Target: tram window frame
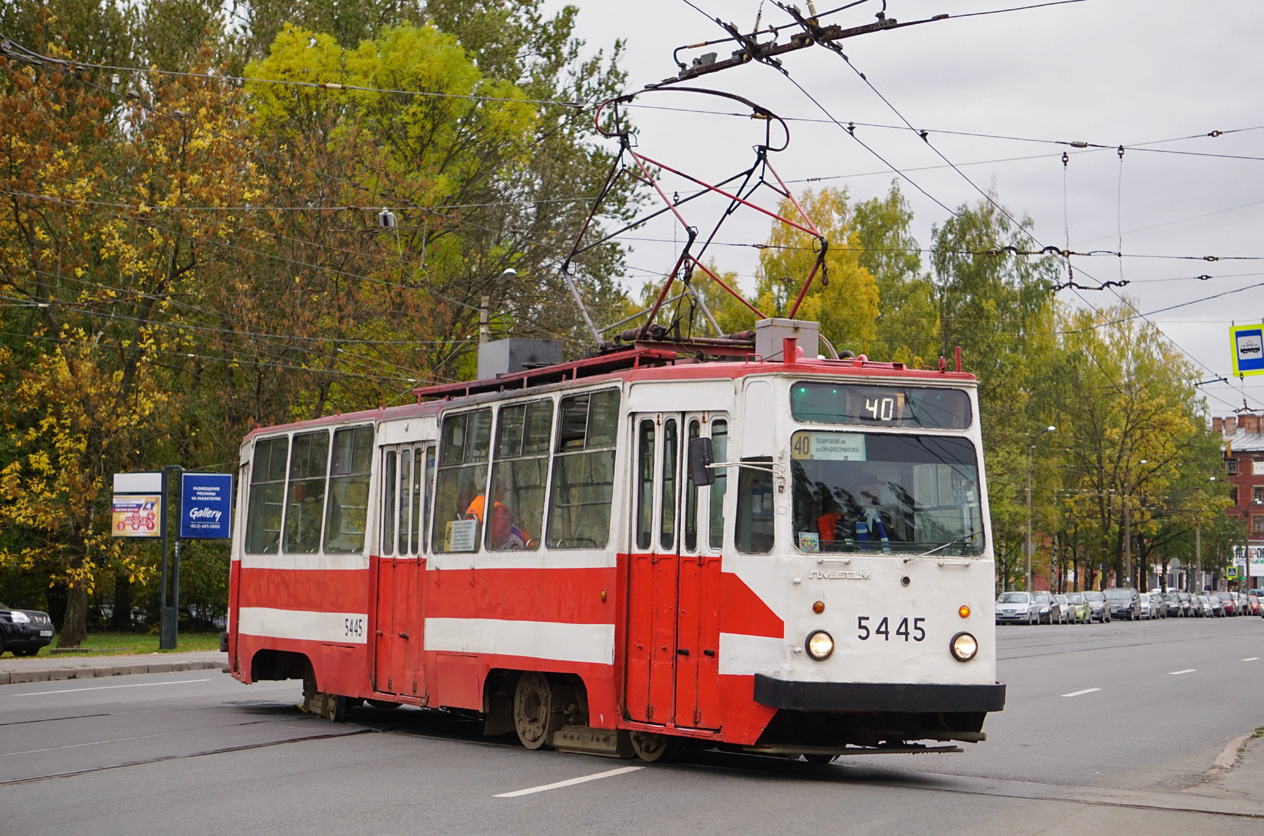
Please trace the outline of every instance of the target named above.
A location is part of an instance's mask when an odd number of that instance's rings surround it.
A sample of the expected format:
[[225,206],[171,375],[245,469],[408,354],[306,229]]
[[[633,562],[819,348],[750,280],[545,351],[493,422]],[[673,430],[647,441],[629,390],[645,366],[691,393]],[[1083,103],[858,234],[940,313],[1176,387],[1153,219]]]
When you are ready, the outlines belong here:
[[409,543],[409,553],[413,555],[420,555],[424,547],[422,543],[422,532],[425,526],[422,509],[426,495],[424,491],[423,470],[426,459],[425,445],[418,444],[411,449],[412,461],[412,498],[410,514],[412,522]]
[[679,483],[680,436],[678,419],[673,416],[663,420],[662,471],[660,482],[661,503],[659,517],[659,548],[664,551],[673,551],[676,545],[677,501],[677,487]]
[[580,393],[560,398],[557,409],[557,429],[552,461],[545,543],[549,549],[605,548],[609,541],[615,477],[615,460],[622,405],[622,389],[612,388]]
[[397,514],[397,496],[396,485],[398,458],[398,449],[383,450],[383,467],[381,481],[382,488],[381,519],[380,556],[388,557],[395,555],[395,538]]
[[[277,554],[280,547],[284,511],[290,442],[289,434],[256,440],[252,456],[244,553],[254,555]],[[268,527],[267,522],[275,514],[275,527]]]
[[636,526],[635,539],[638,550],[647,551],[651,548],[653,523],[655,453],[657,437],[655,422],[652,418],[644,418],[637,423],[637,457],[635,466],[637,475],[636,499],[637,505],[635,514]]
[[495,445],[490,477],[492,513],[484,513],[483,536],[487,551],[536,550],[540,542],[536,534],[542,530],[548,488],[549,454],[553,428],[554,402],[549,398],[504,405],[498,410]]
[[282,539],[282,554],[314,554],[320,551],[323,533],[325,498],[327,488],[331,433],[327,428],[308,432],[295,433],[291,441],[291,451],[286,490],[286,500]]
[[325,554],[360,554],[364,551],[369,508],[369,495],[374,450],[375,428],[371,423],[355,426],[338,428],[333,434],[327,487],[323,547]]
[[[692,477],[692,460],[686,453],[684,463],[686,471],[684,480],[685,496],[682,512],[683,522],[683,549],[690,554],[698,552],[699,490]],[[689,417],[687,423],[687,434],[684,448],[687,452],[694,438],[701,437],[702,419],[695,417]]]
[[[776,524],[773,477],[770,469],[758,467],[739,467],[737,510],[734,535],[736,548],[744,554],[769,554],[774,550],[776,542]],[[755,456],[741,459],[742,464],[771,465],[773,461],[772,456]]]
[[398,468],[398,501],[399,511],[397,525],[397,543],[396,554],[403,556],[410,554],[409,549],[412,523],[411,519],[412,495],[411,466],[412,462],[411,447],[405,446],[400,449]]
[[[724,501],[727,491],[728,474],[726,468],[716,468],[714,474],[714,479],[708,490],[709,531],[708,540],[711,549],[720,551],[723,547],[724,533]],[[713,453],[717,461],[727,461],[729,434],[729,422],[727,418],[718,418],[711,421],[710,432],[713,448]],[[716,432],[723,428],[723,433]]]
[[[441,427],[435,487],[434,516],[431,532],[431,548],[436,553],[473,553],[481,550],[482,532],[473,508],[477,497],[482,496],[486,501],[491,450],[492,410],[490,406],[474,410],[450,413],[444,416]],[[464,525],[458,531],[456,523],[474,522],[472,548],[453,548],[454,544],[466,545],[469,533]]]

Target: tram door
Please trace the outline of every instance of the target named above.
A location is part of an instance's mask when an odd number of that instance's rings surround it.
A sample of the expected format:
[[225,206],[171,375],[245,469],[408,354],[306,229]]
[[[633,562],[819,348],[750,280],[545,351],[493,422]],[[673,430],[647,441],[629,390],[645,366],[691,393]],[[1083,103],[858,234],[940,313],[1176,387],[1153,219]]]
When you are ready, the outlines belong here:
[[428,493],[433,474],[434,448],[421,445],[402,445],[382,449],[381,494],[382,498],[377,583],[377,615],[374,633],[374,668],[373,685],[376,691],[412,697],[426,693],[421,661],[422,639],[422,558],[428,526]]
[[[634,415],[635,447],[632,542],[630,546],[626,689],[628,719],[683,728],[718,729],[721,723],[718,684],[720,549],[709,534],[710,498],[708,489],[699,490],[689,482],[687,468],[688,438],[726,432],[727,422],[709,413],[655,413]],[[712,488],[721,499],[724,487]]]

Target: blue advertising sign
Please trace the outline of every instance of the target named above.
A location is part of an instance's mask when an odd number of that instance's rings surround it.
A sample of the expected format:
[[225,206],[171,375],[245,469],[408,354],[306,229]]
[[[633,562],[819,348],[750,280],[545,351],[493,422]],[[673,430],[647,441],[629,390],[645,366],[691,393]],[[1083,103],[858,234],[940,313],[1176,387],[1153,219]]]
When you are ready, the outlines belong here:
[[231,512],[232,474],[219,474],[186,472],[182,474],[181,493],[180,537],[198,539],[231,539]]

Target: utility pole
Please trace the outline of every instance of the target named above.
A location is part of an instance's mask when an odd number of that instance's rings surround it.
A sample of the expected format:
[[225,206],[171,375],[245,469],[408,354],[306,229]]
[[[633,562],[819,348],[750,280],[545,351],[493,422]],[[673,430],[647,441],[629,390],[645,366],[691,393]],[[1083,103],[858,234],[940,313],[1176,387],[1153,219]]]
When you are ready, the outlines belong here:
[[1126,585],[1132,586],[1132,569],[1131,546],[1130,517],[1130,510],[1129,497],[1125,495],[1124,500],[1123,516],[1124,518],[1124,544],[1125,558],[1124,569],[1127,582]]
[[1031,506],[1032,486],[1032,457],[1035,441],[1045,434],[1056,431],[1056,426],[1048,426],[1033,438],[1029,438],[1028,449],[1026,480],[1026,507],[1027,517],[1025,551],[1025,590],[1031,593],[1033,584],[1032,565],[1032,510]]
[[1202,575],[1201,528],[1201,524],[1196,524],[1196,571],[1195,582],[1197,586],[1193,593],[1198,594],[1202,592]]

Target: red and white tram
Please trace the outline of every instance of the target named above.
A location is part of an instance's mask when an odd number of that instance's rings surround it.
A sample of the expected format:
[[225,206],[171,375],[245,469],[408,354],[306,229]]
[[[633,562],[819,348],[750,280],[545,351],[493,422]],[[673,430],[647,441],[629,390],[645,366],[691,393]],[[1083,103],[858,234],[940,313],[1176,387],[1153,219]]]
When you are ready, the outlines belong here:
[[824,759],[854,751],[958,751],[955,741],[982,741],[984,717],[1004,705],[1005,686],[996,682],[992,553],[975,380],[958,368],[927,371],[859,358],[815,360],[816,324],[767,319],[748,343],[710,339],[703,347],[644,341],[605,356],[418,390],[418,403],[254,431],[241,447],[237,529],[233,542],[228,643],[233,676],[242,681],[303,678],[305,708],[335,720],[364,699],[481,714],[488,734],[516,732],[524,745],[659,759],[681,742]]

